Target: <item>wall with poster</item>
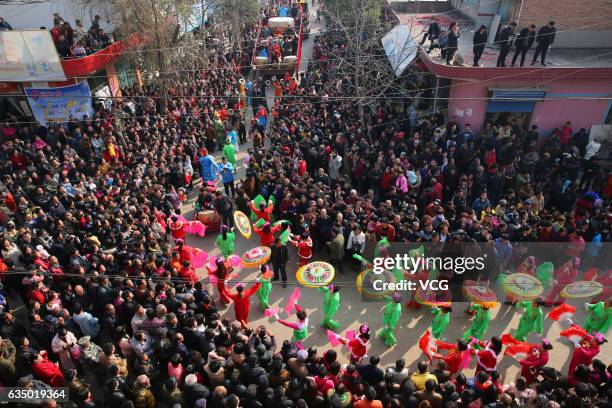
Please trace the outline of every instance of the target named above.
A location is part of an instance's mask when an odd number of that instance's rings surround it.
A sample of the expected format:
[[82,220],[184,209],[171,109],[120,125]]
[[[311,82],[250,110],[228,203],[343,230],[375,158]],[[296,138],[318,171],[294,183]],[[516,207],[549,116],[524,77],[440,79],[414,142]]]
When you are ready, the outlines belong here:
[[11,82],[38,81],[50,81],[65,80],[65,74],[49,31],[43,30],[30,30],[26,31],[0,31],[0,81]]
[[35,118],[41,125],[46,126],[48,122],[64,122],[68,120],[70,116],[80,120],[85,116],[92,117],[93,113],[91,93],[87,81],[83,81],[75,85],[53,88],[24,88],[25,93]]

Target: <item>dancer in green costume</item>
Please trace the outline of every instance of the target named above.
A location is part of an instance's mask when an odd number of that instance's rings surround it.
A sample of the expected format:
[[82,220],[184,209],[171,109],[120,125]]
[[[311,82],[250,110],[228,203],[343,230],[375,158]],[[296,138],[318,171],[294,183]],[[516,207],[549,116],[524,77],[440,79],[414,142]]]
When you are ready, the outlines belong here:
[[436,339],[441,340],[444,333],[449,323],[452,310],[450,306],[440,308],[435,306],[431,308],[431,313],[435,316],[431,324],[432,334]]
[[477,311],[473,319],[471,327],[464,333],[463,338],[464,340],[468,340],[472,337],[482,341],[488,329],[491,318],[490,310],[486,307],[479,304],[472,304],[468,310],[471,311]]
[[265,311],[269,306],[269,297],[271,293],[272,287],[271,279],[273,274],[268,265],[266,264],[261,266],[261,272],[262,274],[260,279],[261,285],[256,294],[256,295],[259,300],[259,304],[262,311]]
[[226,258],[234,254],[234,249],[235,235],[233,231],[234,230],[233,226],[231,229],[225,225],[221,227],[221,233],[216,239],[215,243],[219,249],[222,255]]
[[338,310],[340,305],[340,287],[332,284],[331,284],[327,286],[320,287],[319,290],[324,293],[323,309],[324,313],[324,318],[320,325],[332,331],[336,330],[341,324],[333,319],[334,316]]
[[383,318],[384,328],[379,333],[379,335],[387,347],[391,347],[397,343],[394,331],[401,315],[401,295],[398,293],[394,293],[392,297],[386,297],[387,301],[383,314]]
[[236,168],[236,148],[232,143],[230,138],[228,138],[227,137],[225,146],[223,148],[223,152],[225,156],[227,159],[227,161],[233,165],[234,169]]
[[521,301],[516,304],[517,309],[524,309],[524,312],[520,319],[518,327],[514,334],[514,338],[519,341],[525,341],[528,334],[532,331],[542,336],[543,331],[543,312],[538,301]]
[[607,305],[604,301],[593,304],[587,303],[585,305],[587,312],[587,316],[584,328],[588,333],[599,333],[606,334],[612,324],[612,308],[609,302]]

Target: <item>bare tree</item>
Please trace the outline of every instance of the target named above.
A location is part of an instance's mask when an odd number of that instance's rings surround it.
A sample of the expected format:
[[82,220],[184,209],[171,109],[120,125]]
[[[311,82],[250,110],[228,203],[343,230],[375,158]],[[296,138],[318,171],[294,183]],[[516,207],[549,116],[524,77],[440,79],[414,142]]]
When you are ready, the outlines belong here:
[[[363,119],[364,106],[374,106],[382,100],[388,93],[396,95],[402,92],[401,84],[389,62],[382,46],[381,39],[398,21],[389,17],[389,13],[380,13],[385,4],[379,0],[327,0],[326,5],[325,16],[328,36],[338,39],[347,46],[343,48],[335,48],[329,58],[340,60],[335,74],[350,80],[344,82],[348,92],[355,96],[355,100],[358,104],[360,115]],[[397,49],[393,51],[400,56],[405,54],[404,49]],[[407,46],[400,43],[399,48]]]

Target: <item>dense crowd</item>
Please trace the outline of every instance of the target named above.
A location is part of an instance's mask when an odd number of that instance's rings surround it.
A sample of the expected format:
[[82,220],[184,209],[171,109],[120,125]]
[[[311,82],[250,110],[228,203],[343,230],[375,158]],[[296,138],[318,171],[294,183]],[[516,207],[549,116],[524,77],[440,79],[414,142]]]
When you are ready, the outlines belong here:
[[[259,194],[276,197],[275,217],[292,221],[294,237],[313,237],[318,254],[329,241],[336,266],[355,253],[368,257],[383,236],[391,242],[609,242],[611,177],[594,159],[584,160],[587,143],[585,131],[574,132],[569,123],[544,136],[534,127],[526,132],[515,123],[489,123],[477,130],[446,120],[442,112],[407,118],[401,105],[361,106],[338,96],[350,94],[350,78],[335,78],[336,62],[325,57],[343,47],[343,38],[328,34],[316,37],[310,69],[296,80],[289,77],[277,80],[278,94],[268,108],[265,77],[248,80],[244,62],[252,57],[254,30],[246,30],[243,41],[251,46],[217,51],[215,68],[185,72],[180,81],[166,78],[141,88],[125,89],[110,109],[96,103],[94,118],[46,127],[21,123],[10,114],[0,127],[1,230],[0,275],[5,290],[18,294],[26,305],[28,322],[16,317],[4,294],[1,299],[0,383],[38,389],[67,386],[72,406],[255,408],[263,407],[460,408],[532,406],[540,408],[610,406],[611,372],[606,362],[596,359],[568,374],[543,364],[514,379],[502,379],[496,370],[479,370],[474,377],[449,372],[443,360],[431,368],[425,361],[410,369],[401,359],[392,367],[383,368],[377,355],[343,365],[334,350],[303,349],[300,342],[277,338],[268,327],[251,327],[220,313],[216,296],[200,281],[185,278],[193,267],[170,236],[169,225],[189,191],[199,185],[198,207],[214,209],[230,225],[232,209],[250,212],[249,202]],[[251,140],[246,176],[234,190],[211,192],[208,184],[198,184],[198,170],[203,181],[217,180],[218,160],[209,160],[220,149],[229,161],[227,143],[240,147]],[[101,384],[90,384],[83,373],[95,373]],[[250,125],[244,117],[249,104],[254,112]],[[286,251],[271,260],[286,264]],[[233,180],[233,175],[222,174],[224,185]],[[54,408],[54,400],[34,404]],[[241,299],[241,292],[229,294],[232,300]]]
[[77,58],[89,55],[109,46],[113,42],[112,37],[101,28],[101,17],[97,14],[92,21],[89,29],[85,28],[81,20],[77,19],[74,26],[62,18],[59,13],[55,13],[53,17],[53,26],[50,30],[52,39],[55,45],[60,58]]

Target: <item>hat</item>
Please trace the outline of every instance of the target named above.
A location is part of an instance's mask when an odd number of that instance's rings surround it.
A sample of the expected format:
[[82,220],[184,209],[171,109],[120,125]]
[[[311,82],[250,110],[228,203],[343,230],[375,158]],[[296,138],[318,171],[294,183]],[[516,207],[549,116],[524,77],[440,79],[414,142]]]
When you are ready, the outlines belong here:
[[407,172],[407,176],[408,182],[412,185],[413,185],[417,183],[417,176],[415,172],[413,171],[409,171]]
[[297,352],[297,356],[298,360],[303,361],[304,361],[308,358],[308,354],[307,350],[302,349]]
[[194,404],[196,408],[205,408],[207,404],[207,400],[205,398],[201,398],[197,400],[196,400]]
[[33,381],[33,377],[32,375],[28,375],[23,377],[22,377],[17,380],[17,386],[20,387],[24,387],[31,383],[32,379]]

